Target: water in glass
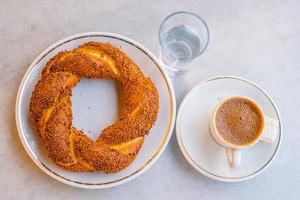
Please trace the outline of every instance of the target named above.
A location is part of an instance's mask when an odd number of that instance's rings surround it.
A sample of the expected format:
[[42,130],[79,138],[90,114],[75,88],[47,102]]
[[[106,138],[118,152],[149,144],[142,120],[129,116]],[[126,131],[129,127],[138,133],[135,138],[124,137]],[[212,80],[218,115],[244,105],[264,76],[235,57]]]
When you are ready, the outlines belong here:
[[176,61],[180,62],[190,58],[196,57],[199,53],[201,48],[200,36],[198,32],[194,29],[191,27],[187,25],[180,25],[172,28],[166,32],[164,36],[162,41],[164,46],[165,47],[163,52],[162,53],[165,58],[163,59],[167,59],[167,62],[171,64],[172,62]]

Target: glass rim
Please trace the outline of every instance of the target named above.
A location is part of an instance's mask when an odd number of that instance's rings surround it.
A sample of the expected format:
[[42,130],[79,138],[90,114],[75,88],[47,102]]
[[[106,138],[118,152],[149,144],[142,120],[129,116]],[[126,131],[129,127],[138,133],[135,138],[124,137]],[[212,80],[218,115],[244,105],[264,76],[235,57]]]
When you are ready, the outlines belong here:
[[207,34],[207,41],[203,49],[199,51],[200,52],[196,55],[192,57],[188,58],[182,58],[177,60],[184,61],[188,61],[192,60],[197,57],[201,55],[207,48],[210,40],[210,35],[208,26],[204,19],[202,18],[198,15],[194,13],[186,11],[177,11],[170,14],[166,17],[164,19],[161,23],[159,29],[159,34],[158,32],[159,37],[159,41],[160,45],[164,50],[165,48],[165,46],[162,41],[161,35],[162,29],[165,23],[172,17],[176,15],[183,14],[192,16],[197,18],[204,26],[206,30]]

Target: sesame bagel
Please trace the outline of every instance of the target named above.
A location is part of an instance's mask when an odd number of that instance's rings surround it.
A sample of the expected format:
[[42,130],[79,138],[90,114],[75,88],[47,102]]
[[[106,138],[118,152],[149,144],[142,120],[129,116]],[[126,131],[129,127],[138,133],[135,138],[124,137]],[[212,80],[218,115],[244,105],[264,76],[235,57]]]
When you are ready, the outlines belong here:
[[[131,164],[136,157],[144,141],[144,137],[149,131],[156,121],[159,107],[159,98],[157,90],[155,86],[149,78],[145,77],[136,64],[123,52],[119,49],[108,43],[96,42],[88,42],[71,51],[67,51],[61,52],[56,55],[47,63],[42,72],[41,78],[34,88],[31,98],[29,109],[30,120],[45,146],[50,158],[59,166],[68,170],[76,172],[90,171],[103,171],[106,173],[111,173],[119,171]],[[120,84],[121,96],[120,115],[118,120],[104,129],[96,141],[92,139],[82,131],[76,129],[72,124],[72,106],[71,102],[72,88],[79,82],[81,77],[92,79],[111,79],[115,80]]]

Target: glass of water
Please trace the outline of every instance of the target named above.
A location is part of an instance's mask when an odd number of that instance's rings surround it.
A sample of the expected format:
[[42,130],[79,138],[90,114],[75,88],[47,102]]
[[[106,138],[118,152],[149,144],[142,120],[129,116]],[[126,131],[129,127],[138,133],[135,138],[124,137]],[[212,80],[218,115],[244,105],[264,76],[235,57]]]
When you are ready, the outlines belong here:
[[169,15],[165,18],[160,27],[159,31],[160,53],[160,59],[164,65],[170,75],[174,75],[187,70],[191,66],[190,63],[204,52],[208,45],[209,39],[209,32],[208,27],[205,21],[200,17],[196,14],[184,11],[180,11]]

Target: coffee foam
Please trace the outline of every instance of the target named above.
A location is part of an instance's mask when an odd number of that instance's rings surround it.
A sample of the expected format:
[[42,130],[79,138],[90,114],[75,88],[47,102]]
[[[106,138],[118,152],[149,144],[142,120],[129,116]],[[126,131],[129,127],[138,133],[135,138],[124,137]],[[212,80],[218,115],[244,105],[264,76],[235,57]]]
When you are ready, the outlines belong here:
[[215,124],[216,122],[216,127],[219,133],[223,138],[227,142],[238,145],[245,145],[251,143],[257,139],[260,135],[262,131],[264,123],[263,115],[259,108],[255,103],[248,99],[240,97],[234,97],[236,98],[229,99],[222,104],[218,109],[216,113]]

